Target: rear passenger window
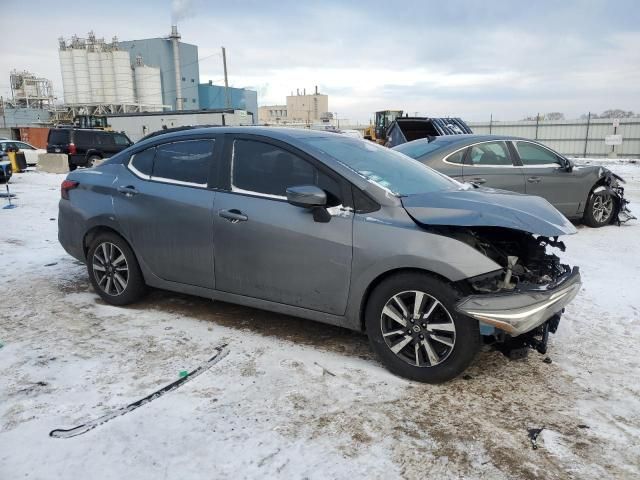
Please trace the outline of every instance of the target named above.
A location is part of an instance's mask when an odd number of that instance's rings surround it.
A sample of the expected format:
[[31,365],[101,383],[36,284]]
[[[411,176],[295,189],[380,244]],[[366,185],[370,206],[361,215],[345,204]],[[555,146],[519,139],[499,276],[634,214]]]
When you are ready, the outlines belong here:
[[194,185],[205,186],[207,185],[213,154],[214,140],[190,140],[171,143],[158,146],[153,164],[152,178],[158,180],[167,180]]
[[327,192],[328,206],[335,206],[340,204],[340,188],[337,181],[320,171],[311,164],[296,155],[270,144],[249,140],[235,140],[233,145],[232,174],[232,187],[234,191],[241,191],[252,192],[286,198],[286,189],[293,186],[310,185],[316,185]]
[[470,151],[469,160],[470,164],[478,166],[492,165],[497,166],[511,166],[513,165],[506,146],[504,142],[487,142],[472,146]]
[[155,148],[150,148],[148,149],[134,154],[130,162],[131,167],[134,172],[144,176],[150,176],[152,172],[154,156],[155,156]]

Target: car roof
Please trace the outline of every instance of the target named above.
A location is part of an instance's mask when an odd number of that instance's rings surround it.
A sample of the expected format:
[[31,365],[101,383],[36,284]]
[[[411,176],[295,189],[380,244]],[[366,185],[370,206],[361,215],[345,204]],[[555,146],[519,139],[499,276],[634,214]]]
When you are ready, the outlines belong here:
[[155,142],[159,140],[165,141],[169,139],[175,139],[183,137],[196,135],[219,134],[250,134],[259,135],[288,142],[296,145],[300,139],[312,137],[327,137],[334,138],[336,133],[326,131],[295,128],[256,126],[213,126],[215,127],[190,128],[178,129],[154,135],[148,135],[147,138],[140,140],[137,145]]

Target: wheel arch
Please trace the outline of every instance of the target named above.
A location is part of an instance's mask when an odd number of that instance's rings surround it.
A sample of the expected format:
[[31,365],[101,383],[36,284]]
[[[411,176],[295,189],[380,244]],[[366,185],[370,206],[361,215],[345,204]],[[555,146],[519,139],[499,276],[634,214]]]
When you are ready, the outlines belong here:
[[428,275],[449,285],[453,286],[459,290],[461,290],[460,282],[453,282],[444,276],[430,270],[412,267],[399,267],[381,273],[371,281],[365,290],[361,300],[358,312],[358,323],[362,332],[366,332],[366,327],[365,314],[367,305],[372,292],[374,291],[376,287],[388,279],[398,275],[410,273]]
[[111,233],[116,235],[123,239],[127,244],[132,251],[138,261],[137,255],[131,244],[121,232],[110,226],[102,224],[92,226],[84,235],[82,243],[83,252],[85,259],[91,244],[95,239],[99,235],[103,233]]

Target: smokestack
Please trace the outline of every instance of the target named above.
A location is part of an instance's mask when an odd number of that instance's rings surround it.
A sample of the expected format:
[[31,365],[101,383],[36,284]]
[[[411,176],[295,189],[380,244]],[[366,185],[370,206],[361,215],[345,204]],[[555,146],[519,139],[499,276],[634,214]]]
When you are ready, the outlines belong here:
[[297,88],[296,91],[296,95],[300,96],[298,95],[300,95],[299,90],[299,88]]
[[304,88],[303,91],[303,95],[307,96],[306,95],[306,88]]
[[183,110],[183,102],[181,80],[180,55],[179,54],[179,41],[181,37],[178,32],[177,25],[172,25],[171,30],[171,34],[169,37],[172,43],[174,61],[174,65],[176,85],[176,110]]
[[318,87],[316,84],[315,89],[315,95],[318,95]]

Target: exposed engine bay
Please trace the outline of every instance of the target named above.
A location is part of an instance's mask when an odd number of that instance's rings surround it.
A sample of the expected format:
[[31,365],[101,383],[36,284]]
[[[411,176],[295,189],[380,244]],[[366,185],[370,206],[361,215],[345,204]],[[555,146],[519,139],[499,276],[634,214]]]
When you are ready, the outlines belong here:
[[525,290],[535,290],[551,288],[560,283],[565,276],[571,273],[571,266],[561,263],[558,256],[548,251],[548,247],[555,247],[561,251],[565,251],[565,245],[555,237],[551,238],[540,236],[535,236],[526,232],[500,227],[447,227],[438,229],[439,233],[455,238],[471,246],[503,267],[502,271],[470,279],[470,285],[476,293],[498,293],[502,291]]
[[[542,291],[553,288],[571,275],[573,269],[568,265],[561,263],[560,258],[549,250],[555,248],[565,252],[565,245],[557,237],[551,238],[502,227],[439,227],[437,233],[449,236],[470,245],[503,267],[501,271],[469,279],[467,284],[475,295],[515,292]],[[512,359],[525,358],[530,347],[542,354],[546,353],[549,333],[556,333],[562,313],[558,313],[536,328],[522,335],[514,337],[495,329],[492,334],[484,337],[486,342],[493,344],[495,348]]]

